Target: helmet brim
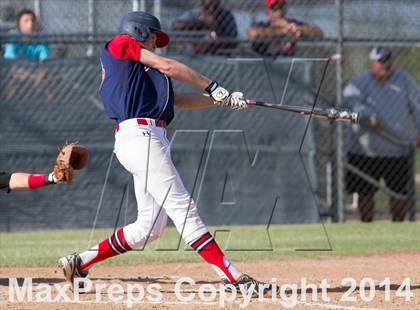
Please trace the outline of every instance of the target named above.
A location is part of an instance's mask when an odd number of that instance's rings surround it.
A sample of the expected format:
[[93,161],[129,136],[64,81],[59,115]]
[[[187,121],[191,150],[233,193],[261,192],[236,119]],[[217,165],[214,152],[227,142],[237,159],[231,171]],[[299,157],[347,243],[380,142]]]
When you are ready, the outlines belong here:
[[168,34],[165,33],[165,32],[155,29],[151,28],[150,30],[154,33],[155,33],[157,37],[156,41],[156,45],[158,48],[162,48],[168,45],[170,40]]

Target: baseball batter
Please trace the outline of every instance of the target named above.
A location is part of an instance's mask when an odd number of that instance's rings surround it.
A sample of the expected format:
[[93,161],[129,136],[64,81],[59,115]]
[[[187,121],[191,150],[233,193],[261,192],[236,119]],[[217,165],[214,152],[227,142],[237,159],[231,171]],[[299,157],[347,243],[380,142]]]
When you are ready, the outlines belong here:
[[[171,218],[182,237],[202,258],[212,266],[225,284],[232,284],[237,288],[241,284],[247,287],[254,287],[256,292],[263,284],[268,292],[268,286],[240,272],[224,255],[200,217],[195,204],[183,183],[171,159],[169,142],[166,136],[166,126],[170,124],[174,116],[174,106],[188,109],[205,108],[217,105],[239,110],[248,107],[241,92],[231,93],[217,83],[200,74],[189,67],[177,61],[163,57],[155,53],[155,49],[165,47],[169,42],[169,36],[162,31],[159,20],[154,16],[144,12],[130,12],[122,19],[119,29],[119,34],[106,44],[101,55],[102,73],[102,81],[100,92],[107,116],[116,121],[114,151],[121,164],[133,175],[138,211],[138,216],[135,222],[124,227],[92,248],[80,254],[75,253],[61,258],[57,266],[64,272],[65,279],[72,284],[75,277],[86,277],[91,266],[106,259],[143,246],[147,243],[160,237],[167,223],[167,215]],[[174,94],[171,78],[196,87],[206,92],[207,96],[199,94]]]

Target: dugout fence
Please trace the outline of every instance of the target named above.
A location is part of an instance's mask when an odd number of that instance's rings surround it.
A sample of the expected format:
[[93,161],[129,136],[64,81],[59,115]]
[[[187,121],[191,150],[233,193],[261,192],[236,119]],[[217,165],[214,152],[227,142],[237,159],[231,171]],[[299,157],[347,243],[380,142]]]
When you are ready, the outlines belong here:
[[[317,25],[323,30],[324,38],[298,40],[294,57],[263,57],[255,53],[252,42],[245,34],[251,23],[265,19],[264,1],[222,1],[223,5],[233,13],[238,27],[238,37],[226,39],[234,45],[213,54],[196,54],[191,46],[210,42],[201,31],[178,32],[171,29],[174,20],[185,11],[197,7],[195,2],[189,1],[38,0],[14,1],[3,0],[0,4],[2,36],[1,44],[21,42],[22,37],[10,32],[17,11],[24,6],[34,9],[40,19],[43,31],[32,37],[32,42],[47,42],[52,52],[51,59],[41,63],[26,61],[2,61],[0,75],[1,121],[2,125],[0,159],[2,169],[36,171],[49,168],[57,147],[66,140],[78,140],[92,149],[92,159],[87,170],[77,174],[78,182],[68,187],[63,186],[33,193],[0,196],[1,211],[0,230],[9,230],[75,227],[90,227],[96,217],[98,227],[114,225],[115,215],[122,204],[124,216],[119,221],[130,221],[136,212],[129,177],[112,156],[113,124],[105,118],[97,92],[100,81],[100,69],[98,57],[103,45],[112,36],[122,13],[134,9],[144,9],[161,17],[164,30],[170,32],[173,45],[161,53],[181,60],[229,86],[244,91],[247,96],[276,103],[312,105],[319,88],[317,106],[338,107],[345,105],[342,95],[343,88],[351,78],[367,69],[369,52],[373,46],[385,45],[393,49],[395,57],[395,66],[405,70],[419,83],[420,76],[418,24],[419,3],[415,1],[289,1],[289,16]],[[349,125],[304,118],[299,116],[253,108],[237,114],[219,111],[179,112],[169,135],[174,138],[173,157],[188,187],[203,206],[201,212],[210,224],[267,224],[271,219],[273,223],[293,223],[316,222],[322,218],[340,221],[355,217],[355,197],[345,192],[345,174],[351,169],[364,180],[380,188],[376,198],[377,218],[389,218],[388,197],[401,197],[381,180],[375,180],[347,162],[345,142]],[[407,149],[411,166],[410,181],[404,198],[410,201],[409,219],[414,220],[417,207],[415,173],[417,164],[413,134],[412,139],[406,141],[391,131],[377,134],[390,143]],[[53,211],[60,204],[60,214],[70,214],[66,221],[54,221],[59,215]],[[328,59],[330,59],[323,84],[319,87]],[[256,183],[243,185],[245,180],[252,180]],[[416,118],[406,119],[415,125]],[[120,204],[126,187],[128,191]]]

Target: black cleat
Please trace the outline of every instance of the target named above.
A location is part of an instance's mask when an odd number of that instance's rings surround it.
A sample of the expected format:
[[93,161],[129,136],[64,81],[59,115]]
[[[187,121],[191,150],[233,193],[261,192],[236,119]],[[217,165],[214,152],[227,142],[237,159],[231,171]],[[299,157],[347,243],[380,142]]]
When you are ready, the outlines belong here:
[[272,293],[273,288],[271,284],[266,283],[258,281],[246,274],[242,274],[240,278],[235,282],[237,283],[232,283],[226,279],[221,280],[223,285],[224,285],[227,292],[232,292],[233,289],[235,289],[237,293],[242,293],[242,291],[248,292],[251,290],[253,291],[252,295],[253,297],[264,296],[268,293]]
[[87,277],[89,271],[85,270],[81,270],[80,267],[81,263],[81,259],[79,255],[77,253],[73,253],[73,254],[68,255],[59,259],[58,264],[58,268],[62,270],[67,283],[68,281],[71,285],[72,288],[74,283],[74,278],[83,278]]

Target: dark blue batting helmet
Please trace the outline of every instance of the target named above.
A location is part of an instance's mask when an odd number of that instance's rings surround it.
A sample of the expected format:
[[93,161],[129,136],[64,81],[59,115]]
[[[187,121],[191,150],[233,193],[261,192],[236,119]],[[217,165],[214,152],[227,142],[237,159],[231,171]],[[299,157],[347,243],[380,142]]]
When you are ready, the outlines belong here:
[[168,45],[169,41],[169,37],[166,33],[161,30],[161,25],[158,19],[154,16],[148,13],[140,11],[135,11],[127,14],[123,17],[120,23],[119,30],[119,34],[126,34],[141,42],[146,41],[149,37],[151,31],[156,34],[157,38],[156,42],[156,46],[160,48]]

